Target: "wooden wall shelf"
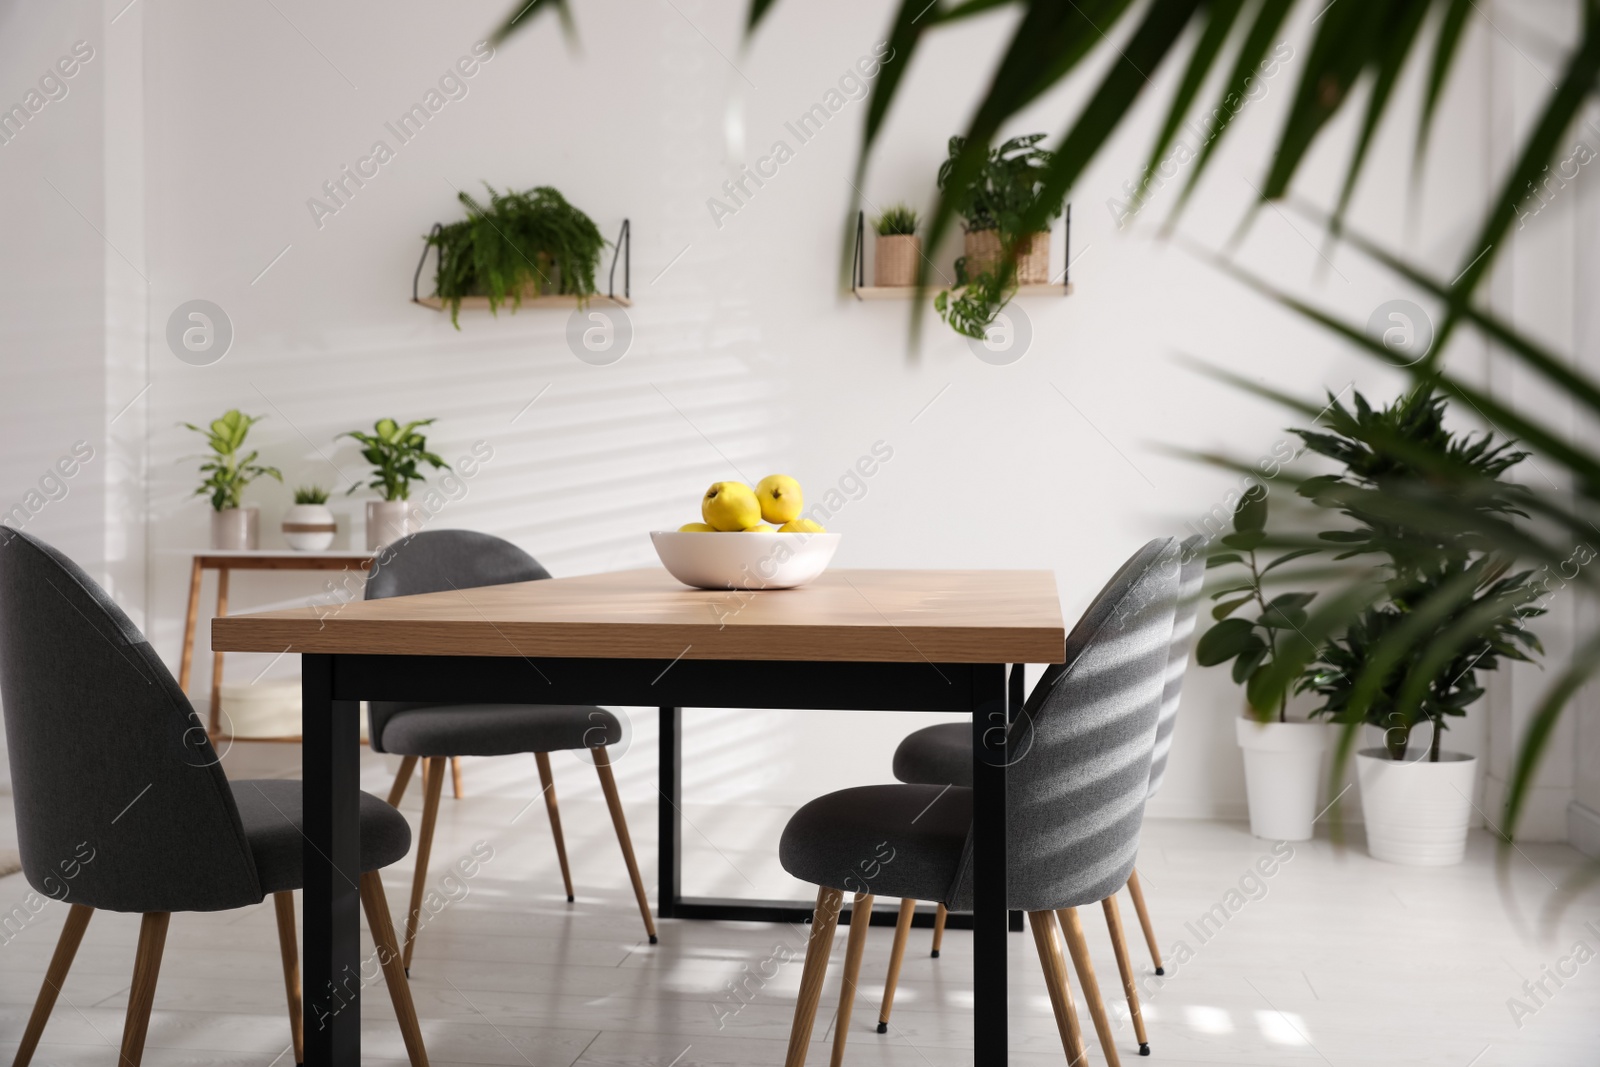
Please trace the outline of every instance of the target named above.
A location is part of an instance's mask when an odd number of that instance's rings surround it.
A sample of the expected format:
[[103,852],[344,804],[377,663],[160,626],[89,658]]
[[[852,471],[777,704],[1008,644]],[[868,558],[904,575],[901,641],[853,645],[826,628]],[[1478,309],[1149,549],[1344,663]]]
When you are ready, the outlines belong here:
[[[513,307],[509,299],[503,303],[501,310],[511,312],[528,308],[562,308],[571,309],[580,306],[580,298],[574,295],[544,295],[536,297],[523,297],[519,307]],[[626,297],[615,297],[604,294],[592,294],[583,299],[584,303],[602,306],[631,307],[631,300]],[[460,304],[461,310],[489,310],[489,300],[487,296],[463,297]],[[449,306],[447,302],[436,296],[414,298],[414,302],[437,311],[445,311]]]
[[[858,211],[856,233],[851,268],[851,292],[861,301],[912,299],[916,286],[879,287],[866,285],[866,248],[867,230],[863,211]],[[1071,262],[1071,204],[1066,204],[1062,222],[1063,268],[1059,282],[1018,286],[1015,295],[1021,297],[1071,296],[1075,292],[1068,273]],[[940,292],[959,292],[963,287],[930,287],[926,292],[936,295]]]
[[[858,300],[867,301],[896,300],[911,300],[917,291],[915,286],[877,287],[862,286],[854,289],[853,293]],[[1073,294],[1074,288],[1070,282],[1064,285],[1055,284],[1024,285],[1017,288],[1015,296],[1020,297],[1065,297]],[[930,298],[942,292],[960,292],[943,287],[930,288],[924,291]]]
[[[591,294],[581,299],[585,303],[606,306],[631,307],[631,220],[624,218],[615,247],[608,282],[608,291],[604,294]],[[541,295],[534,297],[524,297],[518,306],[513,307],[507,301],[506,309],[513,311],[529,308],[553,308],[572,309],[580,306],[580,298],[575,295]],[[432,243],[425,245],[414,274],[412,302],[439,311],[445,311],[449,305],[435,294],[424,298],[419,295],[420,278]],[[460,310],[488,310],[490,299],[486,296],[471,296],[461,299]],[[623,267],[623,293],[619,297],[615,292],[615,275],[619,259]],[[435,224],[429,235],[429,240],[442,229],[442,224]]]

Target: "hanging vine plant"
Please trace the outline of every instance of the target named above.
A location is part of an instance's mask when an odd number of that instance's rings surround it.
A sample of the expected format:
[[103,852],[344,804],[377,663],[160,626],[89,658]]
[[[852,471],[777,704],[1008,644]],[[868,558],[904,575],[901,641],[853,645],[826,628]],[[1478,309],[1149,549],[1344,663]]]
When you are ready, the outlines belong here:
[[434,294],[450,307],[452,322],[459,330],[458,314],[463,297],[486,296],[493,313],[504,303],[516,308],[524,297],[557,294],[587,297],[596,293],[595,272],[607,242],[589,216],[569,203],[554,187],[542,186],[521,192],[497,190],[485,183],[489,196],[487,206],[464,191],[457,194],[467,213],[467,218],[441,227],[424,239],[438,252]]

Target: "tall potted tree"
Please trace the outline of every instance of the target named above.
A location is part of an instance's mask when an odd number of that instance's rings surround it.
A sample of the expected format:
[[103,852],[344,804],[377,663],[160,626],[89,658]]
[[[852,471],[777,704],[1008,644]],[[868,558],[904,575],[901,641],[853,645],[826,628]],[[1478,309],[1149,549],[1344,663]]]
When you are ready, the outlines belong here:
[[[362,455],[373,467],[374,478],[366,485],[380,492],[382,499],[368,502],[366,508],[366,540],[368,550],[376,551],[412,532],[407,503],[412,483],[424,481],[426,476],[419,470],[418,463],[427,463],[435,469],[444,469],[446,465],[442,458],[427,450],[425,436],[417,430],[436,421],[432,418],[413,421],[403,425],[390,418],[381,418],[375,423],[372,434],[354,430],[341,435],[353,438],[362,445]],[[358,484],[350,487],[349,494],[362,487]]]
[[211,517],[211,548],[218,550],[252,550],[259,547],[259,513],[257,508],[242,506],[242,490],[262,475],[283,481],[279,469],[255,463],[260,453],[256,451],[241,455],[249,429],[263,417],[245,415],[233,408],[204,428],[186,422],[180,425],[205,437],[211,451],[199,468],[206,476],[194,494],[208,496],[213,509]]

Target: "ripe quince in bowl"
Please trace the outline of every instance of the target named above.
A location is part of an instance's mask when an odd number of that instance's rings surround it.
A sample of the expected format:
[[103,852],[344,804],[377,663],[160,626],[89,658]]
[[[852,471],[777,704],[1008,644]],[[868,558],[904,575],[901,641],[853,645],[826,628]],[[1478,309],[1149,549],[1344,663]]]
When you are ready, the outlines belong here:
[[826,569],[843,535],[828,532],[812,519],[801,517],[803,498],[797,481],[781,474],[763,479],[754,489],[740,482],[715,482],[701,499],[702,522],[687,523],[675,531],[652,531],[652,543],[665,568],[678,580],[693,588],[753,590],[795,588],[813,580]]

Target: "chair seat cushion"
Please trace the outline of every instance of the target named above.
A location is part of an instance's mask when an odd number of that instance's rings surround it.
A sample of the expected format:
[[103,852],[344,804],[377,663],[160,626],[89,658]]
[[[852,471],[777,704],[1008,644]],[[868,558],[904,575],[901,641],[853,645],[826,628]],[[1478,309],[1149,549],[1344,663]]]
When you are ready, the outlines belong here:
[[789,873],[806,882],[854,893],[871,893],[886,897],[944,901],[956,880],[972,821],[972,790],[928,785],[882,785],[851,788],[831,793],[805,804],[787,823],[779,843],[780,862]]
[[622,736],[621,724],[609,710],[589,705],[470,704],[418,707],[396,713],[384,723],[380,750],[400,755],[421,756],[488,756],[567,750],[619,743]]
[[968,788],[972,787],[972,728],[970,723],[958,722],[931,726],[915,731],[904,738],[894,753],[892,767],[894,776],[901,782],[917,784],[952,785]]
[[[230,781],[236,805],[254,859],[263,895],[302,888],[304,881],[302,850],[304,840],[302,784],[300,780],[271,779]],[[363,791],[360,795],[360,871],[365,872],[382,868],[403,858],[410,849],[411,832],[405,817],[384,801]]]

